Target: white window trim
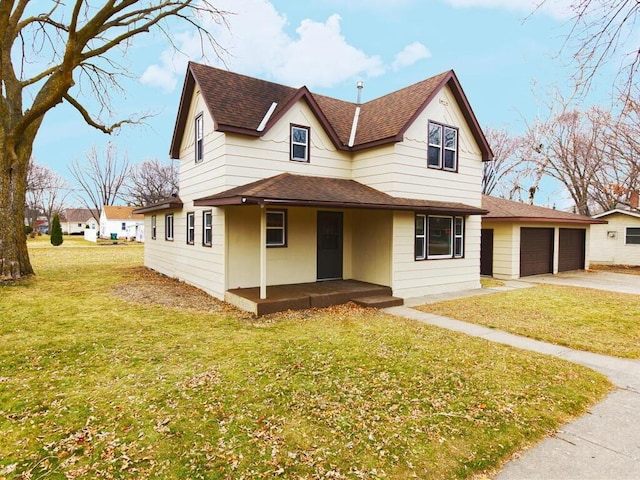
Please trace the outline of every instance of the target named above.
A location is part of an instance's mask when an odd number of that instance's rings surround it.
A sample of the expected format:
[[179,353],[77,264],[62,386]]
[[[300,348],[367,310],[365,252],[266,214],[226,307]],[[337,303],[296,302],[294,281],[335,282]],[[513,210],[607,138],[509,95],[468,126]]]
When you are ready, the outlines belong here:
[[[464,258],[465,242],[464,238],[465,234],[465,219],[463,216],[447,215],[438,215],[416,214],[415,218],[422,218],[424,223],[423,234],[418,236],[416,225],[414,219],[414,243],[419,238],[422,242],[423,256],[418,256],[414,251],[414,257],[416,261],[426,260],[453,259]],[[450,253],[442,255],[429,255],[429,218],[445,218],[450,220],[451,230]],[[457,238],[461,238],[461,247],[460,252],[456,255],[455,248],[455,242]],[[461,220],[461,233],[456,235],[455,226],[457,218]]]
[[[423,254],[419,256],[415,255],[415,260],[425,260],[427,253],[426,249],[427,247],[426,239],[427,229],[427,215],[423,214],[417,214],[415,218],[422,218],[423,226],[423,231],[422,235],[415,234],[415,239],[421,239],[422,243],[422,250]],[[415,228],[417,232],[417,225],[414,225],[414,230]]]
[[[291,140],[290,151],[290,160],[299,162],[308,163],[310,158],[309,152],[310,134],[310,128],[292,124],[290,128],[290,136]],[[305,131],[306,135],[306,143],[301,142],[297,142],[293,140],[293,133],[295,129]],[[300,145],[305,147],[305,154],[303,158],[299,157],[294,157],[294,145]]]
[[186,243],[189,245],[195,245],[195,212],[187,212],[187,234]]
[[151,239],[155,240],[157,235],[157,220],[156,215],[152,215],[151,218]]
[[174,215],[172,214],[169,214],[165,215],[165,240],[169,241],[173,241],[174,239]]
[[[459,129],[455,127],[443,124],[433,121],[429,121],[427,128],[427,141],[428,145],[427,150],[427,164],[428,168],[453,172],[458,172],[459,150]],[[430,165],[428,157],[429,153],[428,149],[433,146],[439,148],[439,160],[438,165]],[[439,144],[431,143],[430,137],[429,133],[432,125],[440,128],[440,133]],[[446,131],[448,130],[455,132],[455,148],[450,148],[446,147]],[[445,167],[445,151],[450,151],[454,152],[454,167]]]
[[201,113],[195,117],[194,127],[195,145],[194,143],[195,159],[195,163],[202,163],[204,156],[204,125],[203,114]]
[[[212,243],[213,220],[212,211],[208,210],[203,212],[203,237],[202,241],[204,246],[211,247],[213,242]],[[208,227],[207,224],[207,218],[209,218]]]

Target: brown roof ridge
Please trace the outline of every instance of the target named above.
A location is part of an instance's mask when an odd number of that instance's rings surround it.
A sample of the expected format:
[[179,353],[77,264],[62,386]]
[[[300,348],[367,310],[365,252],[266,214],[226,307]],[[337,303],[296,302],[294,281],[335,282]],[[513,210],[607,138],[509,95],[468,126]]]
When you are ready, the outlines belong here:
[[551,222],[586,223],[593,224],[606,222],[593,219],[588,216],[573,213],[555,209],[492,196],[482,194],[482,207],[490,212],[484,217],[488,220],[504,220],[538,222],[546,221]]

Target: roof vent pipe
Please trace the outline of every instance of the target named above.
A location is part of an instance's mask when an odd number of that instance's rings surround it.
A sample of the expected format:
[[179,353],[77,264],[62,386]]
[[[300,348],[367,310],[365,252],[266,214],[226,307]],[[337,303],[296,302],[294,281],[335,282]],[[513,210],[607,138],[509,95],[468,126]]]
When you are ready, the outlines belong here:
[[357,83],[357,91],[358,89],[357,98],[357,104],[360,105],[361,103],[361,96],[364,85],[364,82],[361,80],[360,79]]
[[358,95],[357,96],[357,104],[354,115],[350,137],[348,143],[348,147],[353,147],[355,140],[356,133],[360,114],[361,106],[360,108],[361,100],[361,95],[364,84],[361,80],[357,82]]

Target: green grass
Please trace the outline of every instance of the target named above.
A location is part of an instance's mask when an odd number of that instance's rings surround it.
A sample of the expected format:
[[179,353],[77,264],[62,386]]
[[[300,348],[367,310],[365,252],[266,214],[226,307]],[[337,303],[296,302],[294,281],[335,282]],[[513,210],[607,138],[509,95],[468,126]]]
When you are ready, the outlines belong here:
[[[352,306],[277,315],[257,321],[228,309],[226,314],[212,313],[205,308],[178,309],[114,295],[115,288],[141,288],[145,279],[137,274],[143,253],[140,245],[98,246],[67,238],[60,248],[39,240],[29,243],[37,277],[0,288],[0,478],[394,478],[464,478],[499,467],[512,453],[540,439],[567,420],[580,414],[612,388],[603,377],[583,367]],[[185,286],[169,282],[179,294]]]
[[640,302],[637,295],[609,292],[585,288],[543,285],[535,287],[421,306],[419,310],[446,316],[573,348],[612,356],[635,359],[640,358]]

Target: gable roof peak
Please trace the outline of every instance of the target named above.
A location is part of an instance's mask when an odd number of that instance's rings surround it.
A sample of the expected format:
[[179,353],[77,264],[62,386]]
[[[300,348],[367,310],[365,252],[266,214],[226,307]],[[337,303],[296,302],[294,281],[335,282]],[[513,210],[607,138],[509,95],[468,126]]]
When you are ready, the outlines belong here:
[[[302,100],[306,102],[337,148],[343,150],[357,150],[383,144],[402,141],[404,133],[410,125],[445,85],[449,85],[482,152],[483,161],[494,157],[453,70],[452,69],[359,105],[355,103],[313,93],[305,86],[295,88],[189,61],[170,150],[171,158],[178,158],[181,140],[185,130],[191,99],[198,87],[217,131],[242,134],[256,137],[264,135],[293,105]],[[362,109],[353,143],[349,142],[357,106]]]

